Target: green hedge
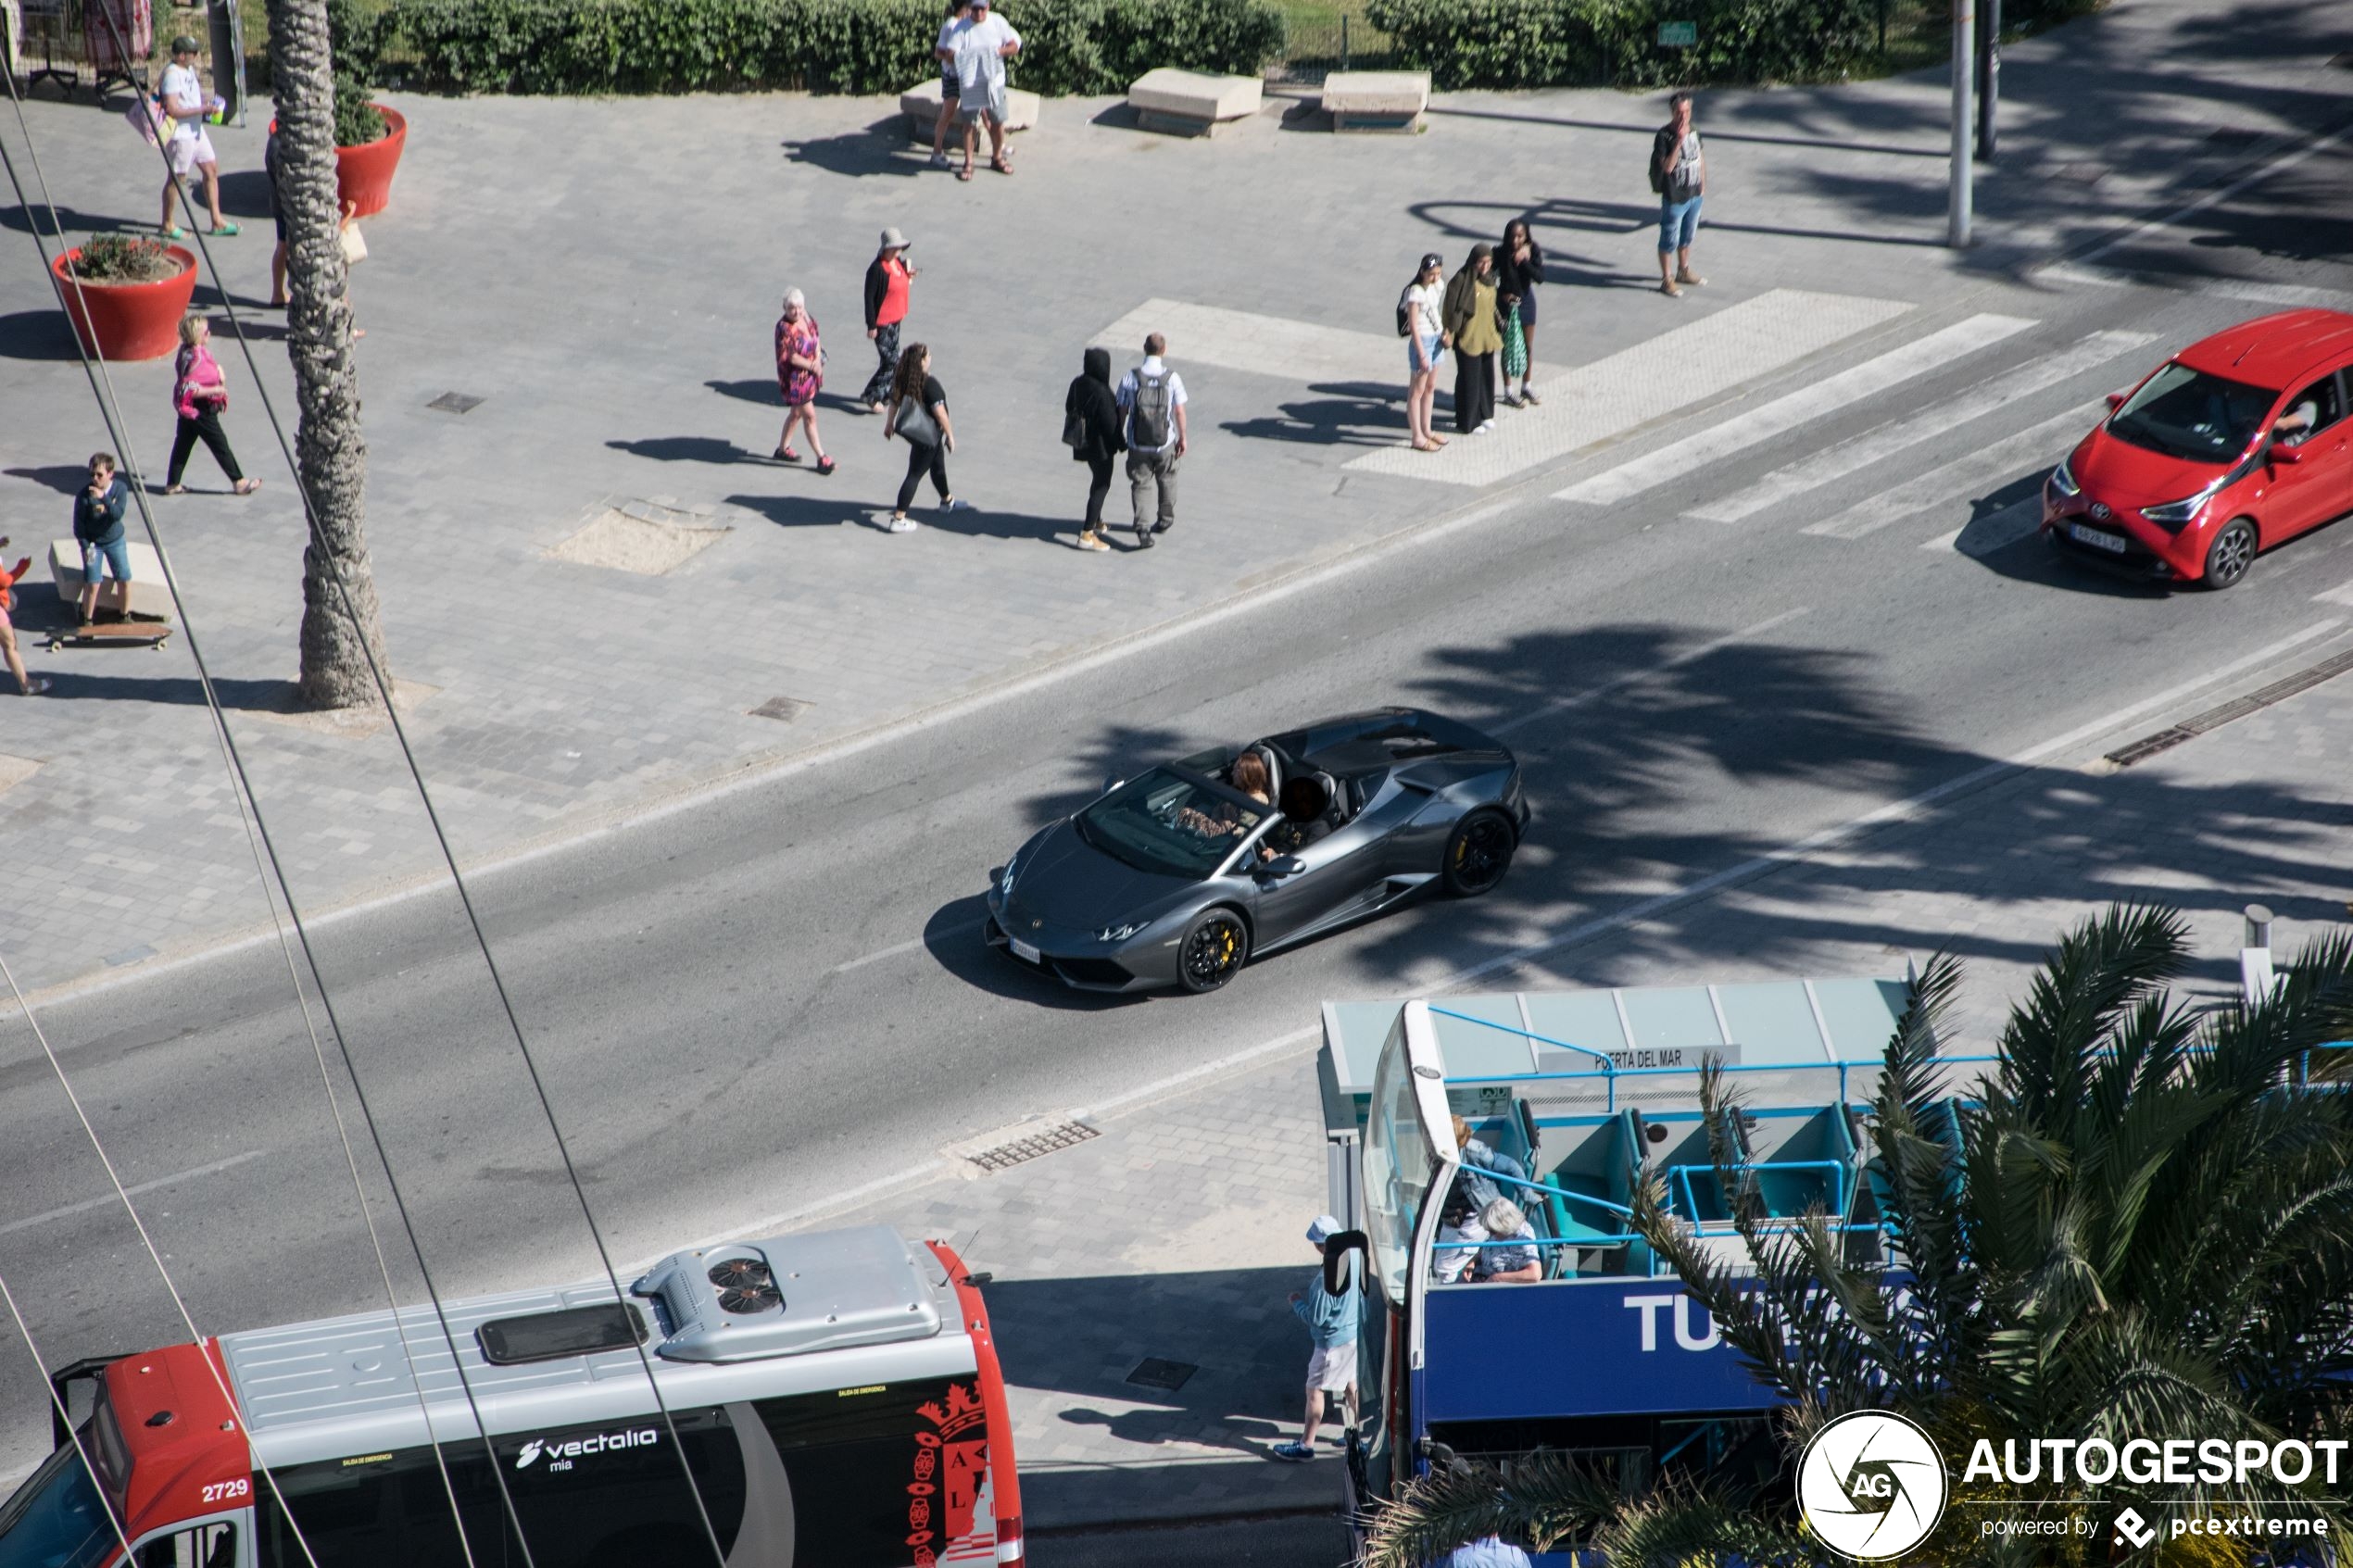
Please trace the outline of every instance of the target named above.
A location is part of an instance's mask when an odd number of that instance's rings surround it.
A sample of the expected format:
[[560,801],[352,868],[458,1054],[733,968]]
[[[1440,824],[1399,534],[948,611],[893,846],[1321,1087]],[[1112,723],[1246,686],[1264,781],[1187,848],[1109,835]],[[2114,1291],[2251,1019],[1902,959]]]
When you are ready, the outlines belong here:
[[[377,9],[343,0],[335,7],[338,62],[376,81],[397,77],[403,85],[459,91],[535,94],[639,93],[767,87],[857,94],[896,93],[937,69],[930,52],[945,8],[934,0],[393,0]],[[1026,40],[1013,74],[1019,86],[1051,94],[1122,93],[1142,71],[1163,65],[1255,75],[1284,48],[1283,17],[1265,0],[1013,0],[1002,12]]]
[[[1367,0],[1367,19],[1392,38],[1400,64],[1429,70],[1440,88],[1515,88],[1609,82],[1630,87],[1689,82],[1818,80],[1834,77],[1874,57],[1877,40],[1876,0]],[[1660,21],[1695,20],[1699,44],[1691,48],[1661,48],[1656,42]]]

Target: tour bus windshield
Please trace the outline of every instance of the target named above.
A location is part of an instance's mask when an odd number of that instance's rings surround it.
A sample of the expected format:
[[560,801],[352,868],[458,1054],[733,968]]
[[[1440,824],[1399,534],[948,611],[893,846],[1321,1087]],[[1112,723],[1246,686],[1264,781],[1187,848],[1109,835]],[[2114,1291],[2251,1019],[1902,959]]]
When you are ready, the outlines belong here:
[[1375,1073],[1365,1137],[1365,1205],[1376,1269],[1387,1298],[1393,1306],[1404,1303],[1414,1226],[1432,1177],[1432,1158],[1416,1104],[1407,1051],[1405,1017],[1402,1010],[1382,1048]]
[[71,1445],[57,1449],[7,1502],[0,1507],[0,1568],[95,1568],[119,1544],[115,1527],[78,1449]]

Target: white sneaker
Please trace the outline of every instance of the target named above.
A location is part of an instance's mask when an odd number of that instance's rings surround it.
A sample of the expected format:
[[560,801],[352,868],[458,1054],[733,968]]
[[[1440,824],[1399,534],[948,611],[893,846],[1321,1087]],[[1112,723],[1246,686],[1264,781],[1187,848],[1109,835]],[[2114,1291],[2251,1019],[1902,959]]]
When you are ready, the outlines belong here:
[[1494,429],[1496,421],[1491,417],[1476,428],[1474,433],[1484,433]]
[[895,534],[912,533],[919,528],[918,522],[912,518],[903,516],[892,517],[887,526],[887,532]]

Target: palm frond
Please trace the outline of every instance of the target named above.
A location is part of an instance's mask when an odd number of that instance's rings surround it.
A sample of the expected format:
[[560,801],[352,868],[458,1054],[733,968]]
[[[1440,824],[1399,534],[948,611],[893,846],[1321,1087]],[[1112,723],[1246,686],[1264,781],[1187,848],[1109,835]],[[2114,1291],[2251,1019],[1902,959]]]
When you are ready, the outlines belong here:
[[1461,1546],[1491,1536],[1528,1540],[1541,1552],[1560,1542],[1588,1539],[1623,1499],[1620,1482],[1560,1453],[1540,1449],[1500,1466],[1461,1461],[1411,1482],[1396,1499],[1374,1505],[1360,1520],[1365,1537],[1359,1568],[1420,1568]]
[[1604,1562],[1625,1568],[1681,1568],[1738,1562],[1777,1568],[1826,1567],[1836,1560],[1790,1524],[1766,1514],[1748,1494],[1695,1484],[1670,1483],[1620,1507],[1594,1538],[1595,1554]]

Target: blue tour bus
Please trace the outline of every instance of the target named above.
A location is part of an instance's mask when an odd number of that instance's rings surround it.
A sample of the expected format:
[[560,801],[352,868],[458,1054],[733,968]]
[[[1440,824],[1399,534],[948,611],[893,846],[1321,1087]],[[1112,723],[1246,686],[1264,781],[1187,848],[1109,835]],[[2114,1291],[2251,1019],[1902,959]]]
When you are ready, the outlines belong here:
[[[1350,1453],[1352,1503],[1390,1496],[1440,1456],[1504,1458],[1541,1447],[1578,1454],[1634,1487],[1664,1469],[1764,1475],[1779,1463],[1767,1419],[1776,1402],[1628,1222],[1632,1191],[1648,1173],[1664,1180],[1671,1210],[1710,1248],[1744,1260],[1715,1179],[1697,1091],[1703,1057],[1719,1058],[1743,1093],[1741,1179],[1772,1222],[1820,1206],[1844,1224],[1857,1261],[1881,1262],[1865,1121],[1883,1052],[1909,996],[1905,980],[1868,977],[1325,1004],[1319,1064],[1332,1212],[1365,1235],[1371,1278],[1359,1340],[1360,1429]],[[1444,1283],[1466,1244],[1441,1238],[1441,1211],[1465,1161],[1453,1123],[1460,1116],[1476,1141],[1515,1160],[1529,1179],[1487,1175],[1529,1216],[1543,1276],[1535,1283]]]

